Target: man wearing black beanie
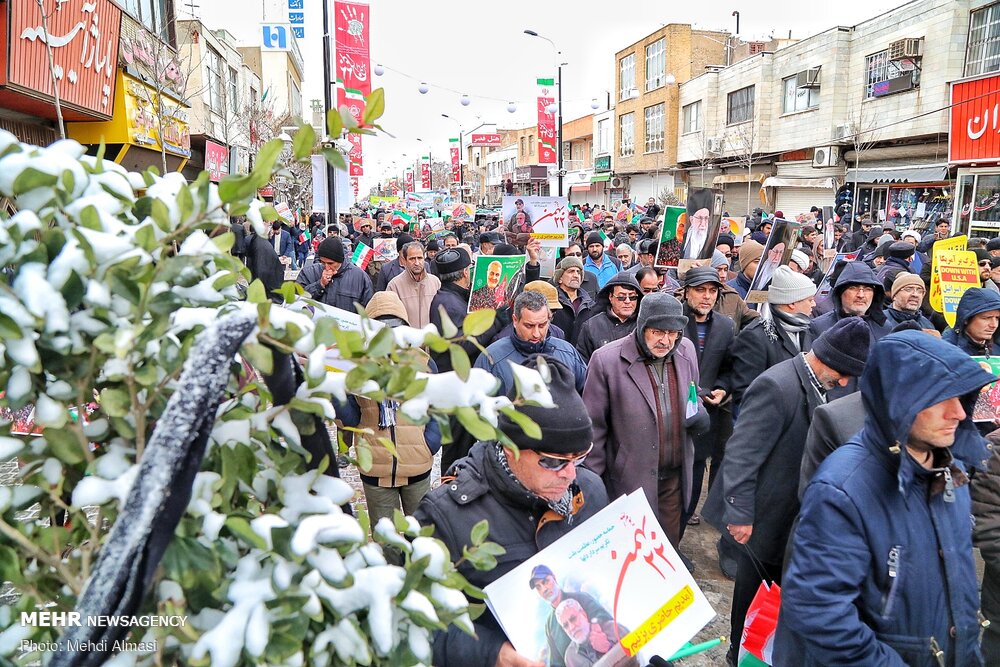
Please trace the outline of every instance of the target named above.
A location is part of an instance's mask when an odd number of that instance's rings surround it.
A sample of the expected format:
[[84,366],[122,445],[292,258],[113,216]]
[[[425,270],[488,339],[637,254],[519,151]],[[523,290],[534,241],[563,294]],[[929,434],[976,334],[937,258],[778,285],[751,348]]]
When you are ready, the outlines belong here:
[[[552,380],[547,385],[552,400],[550,405],[518,407],[518,411],[527,415],[541,428],[541,438],[533,438],[504,413],[499,416],[499,429],[517,445],[517,453],[494,441],[477,441],[468,454],[448,471],[452,479],[426,494],[414,516],[422,526],[434,526],[433,536],[443,541],[454,559],[462,559],[457,570],[480,589],[495,581],[604,508],[609,500],[599,476],[581,466],[592,447],[592,426],[585,407],[575,388],[573,371],[554,359],[538,357],[525,363],[526,367],[537,367],[544,358]],[[475,637],[467,634],[454,625],[434,635],[432,664],[444,667],[473,665],[532,664],[526,657],[517,654],[492,614],[482,614],[474,621]],[[490,526],[490,541],[507,548],[507,556],[494,570],[478,571],[462,556],[464,548],[471,547],[470,536],[474,525],[485,518]]]
[[355,313],[355,302],[365,306],[374,294],[369,276],[346,258],[342,241],[335,237],[329,237],[319,244],[316,253],[316,260],[300,270],[297,281],[311,298],[331,306]]
[[384,291],[387,287],[390,281],[405,270],[398,255],[406,244],[415,241],[411,234],[403,233],[396,238],[396,243],[397,257],[391,261],[387,262],[382,265],[376,278],[374,287],[375,291]]

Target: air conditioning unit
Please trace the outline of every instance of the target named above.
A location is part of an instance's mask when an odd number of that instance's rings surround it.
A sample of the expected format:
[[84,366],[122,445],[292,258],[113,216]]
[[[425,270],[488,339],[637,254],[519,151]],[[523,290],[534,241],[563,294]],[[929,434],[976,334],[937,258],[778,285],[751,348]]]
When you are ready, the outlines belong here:
[[706,142],[706,147],[707,153],[712,154],[721,154],[723,149],[722,142],[722,138],[708,138]]
[[905,38],[890,43],[888,50],[889,52],[889,60],[896,61],[905,59],[922,58],[922,50],[923,38]]
[[621,177],[615,176],[609,180],[610,187],[613,189],[622,189],[624,186],[624,181]]
[[851,139],[853,135],[852,125],[849,123],[845,124],[841,124],[834,127],[834,140],[839,141],[845,141]]
[[816,89],[820,87],[820,67],[814,67],[799,73],[796,78],[796,87],[800,89]]
[[840,156],[840,146],[825,146],[815,148],[812,164],[813,168],[827,167],[831,167],[838,164]]

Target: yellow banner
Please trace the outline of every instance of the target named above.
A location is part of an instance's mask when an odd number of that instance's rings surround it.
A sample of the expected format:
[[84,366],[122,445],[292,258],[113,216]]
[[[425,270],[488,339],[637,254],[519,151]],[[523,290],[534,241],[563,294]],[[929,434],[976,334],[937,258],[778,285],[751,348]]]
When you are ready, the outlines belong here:
[[621,642],[622,647],[629,656],[634,656],[654,637],[676,619],[694,602],[694,592],[690,585],[686,585],[637,628],[625,636]]
[[948,239],[940,240],[934,243],[932,250],[932,268],[929,301],[932,308],[939,312],[943,312],[942,292],[941,287],[940,275],[938,267],[938,255],[940,252],[955,251],[963,251],[967,249],[967,235],[960,235]]
[[954,328],[956,321],[958,304],[965,292],[971,287],[980,287],[982,283],[979,274],[978,260],[975,252],[964,250],[959,251],[947,251],[935,253],[938,263],[940,286],[944,317],[950,326]]

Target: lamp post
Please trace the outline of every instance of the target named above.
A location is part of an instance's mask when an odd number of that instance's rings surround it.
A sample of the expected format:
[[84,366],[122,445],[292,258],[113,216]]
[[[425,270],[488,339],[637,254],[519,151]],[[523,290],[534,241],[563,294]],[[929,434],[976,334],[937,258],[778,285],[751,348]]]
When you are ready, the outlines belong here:
[[533,30],[525,29],[524,34],[542,39],[548,42],[552,46],[555,58],[554,62],[557,67],[557,78],[556,82],[557,90],[557,172],[558,196],[563,197],[563,133],[561,81],[561,74],[562,66],[567,63],[561,63],[561,52],[552,40],[539,34]]
[[[331,76],[331,62],[332,54],[331,41],[332,37],[330,29],[328,2],[324,0],[323,5],[323,68],[324,94],[324,108],[327,113],[334,107],[331,88],[332,81]],[[332,166],[324,160],[327,192],[327,224],[337,222],[336,193],[336,183],[335,174]],[[341,137],[330,137],[330,141],[336,141]],[[324,127],[326,126],[324,116]]]
[[463,131],[460,123],[455,119],[446,114],[442,113],[442,117],[450,120],[456,123],[459,131],[459,174],[460,178],[459,183],[459,201],[464,201],[464,172],[462,168],[463,146]]

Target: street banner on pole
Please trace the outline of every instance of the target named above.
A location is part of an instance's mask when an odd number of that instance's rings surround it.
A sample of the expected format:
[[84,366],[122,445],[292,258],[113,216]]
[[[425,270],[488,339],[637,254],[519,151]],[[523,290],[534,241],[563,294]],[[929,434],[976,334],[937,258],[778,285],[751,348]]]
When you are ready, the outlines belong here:
[[421,173],[421,182],[422,190],[429,190],[431,187],[431,167],[428,156],[422,156],[420,165]]
[[[370,8],[366,3],[338,1],[334,2],[335,26],[334,32],[336,59],[337,107],[347,107],[355,120],[360,123],[364,113],[364,99],[371,93],[370,68]],[[361,135],[348,133],[347,137],[352,145],[349,156],[349,175],[355,177],[363,175],[363,164]]]
[[408,193],[414,192],[414,174],[412,168],[407,168],[405,175],[405,192]]
[[536,81],[540,89],[537,100],[538,164],[556,164],[556,143],[557,139],[555,115],[547,110],[549,106],[555,104],[555,99],[550,96],[551,90],[554,86],[554,79],[540,79]]
[[459,183],[461,179],[460,154],[459,139],[457,138],[449,138],[450,148],[450,154],[452,170],[452,183]]

